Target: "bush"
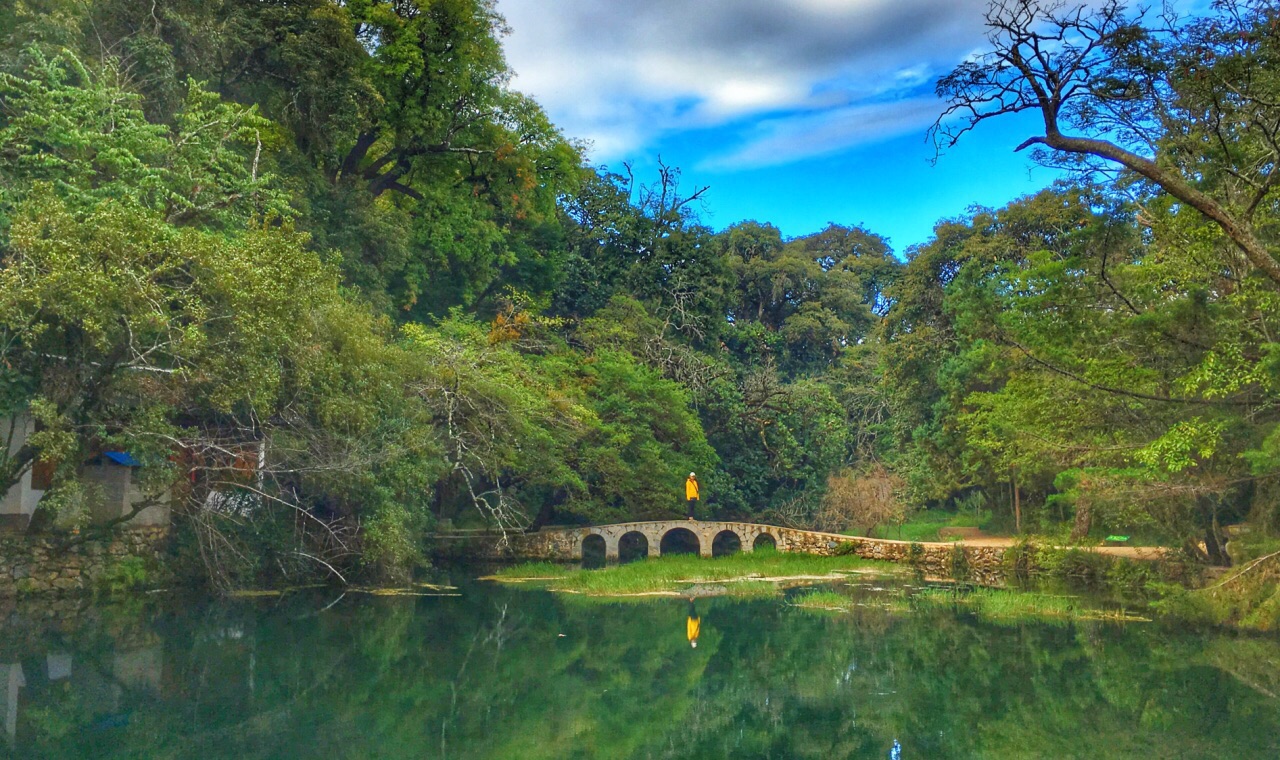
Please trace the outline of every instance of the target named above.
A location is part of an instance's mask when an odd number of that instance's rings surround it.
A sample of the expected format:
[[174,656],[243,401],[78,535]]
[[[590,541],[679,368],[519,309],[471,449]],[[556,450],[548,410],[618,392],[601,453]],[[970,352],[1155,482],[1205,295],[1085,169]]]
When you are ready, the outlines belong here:
[[132,555],[127,555],[108,564],[96,580],[97,589],[99,593],[112,596],[131,592],[142,589],[148,585],[150,575],[145,559]]
[[1090,586],[1098,585],[1104,580],[1112,563],[1112,559],[1105,555],[1085,550],[1072,548],[1065,549],[1054,547],[1039,547],[1036,553],[1035,563],[1047,576]]
[[1149,586],[1150,590],[1160,595],[1160,598],[1153,600],[1150,606],[1162,617],[1171,618],[1184,623],[1206,625],[1220,625],[1224,620],[1222,615],[1214,607],[1210,599],[1206,596],[1176,584],[1153,583]]
[[951,575],[952,579],[958,582],[965,582],[969,580],[971,568],[965,550],[960,546],[955,546],[952,548],[951,561]]
[[1024,581],[1029,579],[1036,569],[1035,558],[1035,547],[1024,539],[1005,550],[1002,560],[1006,577],[1013,578]]
[[1106,571],[1105,580],[1108,585],[1122,591],[1132,593],[1144,591],[1152,583],[1157,581],[1159,574],[1159,566],[1154,562],[1115,560]]
[[869,535],[874,528],[883,525],[901,525],[905,518],[905,506],[896,496],[902,487],[902,480],[891,473],[882,465],[878,464],[861,473],[848,469],[829,477],[816,522],[820,530],[835,532],[858,531]]
[[380,505],[370,520],[365,524],[363,534],[363,559],[366,571],[375,580],[394,582],[408,581],[415,569],[423,564],[422,549],[423,513],[415,513],[398,504],[389,501]]
[[924,570],[924,551],[922,546],[918,543],[913,543],[908,545],[907,554],[907,559],[909,566],[913,568],[917,574],[923,574]]
[[849,541],[851,542],[839,542],[833,551],[833,556],[848,556],[857,554],[857,543]]

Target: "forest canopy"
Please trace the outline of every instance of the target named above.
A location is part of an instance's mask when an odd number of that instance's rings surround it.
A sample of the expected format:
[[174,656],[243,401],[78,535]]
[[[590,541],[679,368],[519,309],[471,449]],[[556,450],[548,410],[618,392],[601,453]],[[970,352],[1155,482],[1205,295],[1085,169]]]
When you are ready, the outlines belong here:
[[186,547],[221,588],[284,575],[349,570],[400,578],[420,563],[431,530],[476,524],[505,529],[679,516],[684,474],[698,472],[705,515],[859,532],[923,509],[984,508],[998,527],[1081,539],[1139,531],[1213,562],[1227,563],[1225,526],[1245,522],[1268,536],[1280,529],[1280,189],[1280,15],[1270,3],[1222,0],[1205,17],[1159,17],[1108,4],[1099,8],[1000,0],[988,12],[991,47],[939,81],[938,145],[944,150],[983,121],[1026,110],[1043,116],[1044,133],[1026,136],[1038,160],[1068,169],[1070,180],[1005,206],[939,221],[929,242],[898,253],[868,227],[842,223],[792,239],[764,220],[711,229],[698,214],[715,190],[685,185],[673,166],[648,179],[586,162],[583,145],[561,132],[534,100],[512,89],[501,43],[505,23],[488,0],[219,1],[27,0],[0,5],[0,416],[31,415],[39,432],[0,459],[5,490],[37,466],[53,473],[41,508],[46,531],[93,530],[82,464],[108,448],[131,452],[148,495],[180,494],[173,515]]

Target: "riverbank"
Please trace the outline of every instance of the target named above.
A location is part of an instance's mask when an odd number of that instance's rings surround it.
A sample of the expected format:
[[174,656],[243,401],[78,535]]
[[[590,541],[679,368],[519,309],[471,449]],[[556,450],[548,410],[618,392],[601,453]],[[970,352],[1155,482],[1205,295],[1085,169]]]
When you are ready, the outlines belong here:
[[899,587],[894,589],[872,588],[873,591],[889,592],[877,598],[868,596],[856,586],[831,586],[801,592],[787,602],[793,607],[839,614],[852,612],[861,607],[872,607],[894,612],[906,613],[939,609],[970,613],[981,619],[1000,623],[1092,621],[1127,622],[1153,622],[1142,605],[1136,610],[1085,595],[1042,591],[930,586]]
[[[1104,620],[1116,622],[1151,622],[1150,596],[1140,593],[1114,594],[1119,585],[1105,582],[1091,586],[1083,582],[1073,589],[1059,588],[1061,577],[1042,576],[1044,584],[1004,589],[976,587],[961,580],[934,576],[926,577],[905,565],[863,559],[853,555],[829,557],[769,551],[712,558],[689,555],[673,555],[593,569],[537,561],[504,568],[480,580],[516,586],[527,586],[559,593],[614,601],[667,597],[722,597],[749,598],[786,596],[790,606],[833,613],[849,613],[863,607],[900,612],[943,607],[1001,621],[1034,620]],[[814,587],[793,592],[798,587]]]

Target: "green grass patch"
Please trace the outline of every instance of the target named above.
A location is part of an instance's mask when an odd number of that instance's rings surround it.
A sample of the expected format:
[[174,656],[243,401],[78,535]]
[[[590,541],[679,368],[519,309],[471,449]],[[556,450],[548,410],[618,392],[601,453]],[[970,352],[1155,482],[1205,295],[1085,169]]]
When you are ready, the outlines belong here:
[[981,617],[1005,620],[1035,620],[1048,618],[1067,619],[1147,621],[1147,619],[1123,611],[1091,607],[1076,597],[1029,592],[981,588],[965,591],[954,589],[931,588],[921,590],[911,598],[916,606],[933,607],[958,607],[972,610]]
[[851,599],[831,590],[821,589],[806,592],[797,596],[788,603],[792,606],[803,608],[836,611],[846,611],[852,608],[853,604]]
[[489,577],[495,579],[515,581],[528,580],[541,580],[561,578],[575,569],[567,565],[548,562],[527,562],[520,564],[500,569]]
[[682,592],[715,585],[715,591],[737,596],[773,595],[780,585],[816,580],[847,572],[877,570],[887,573],[900,572],[899,566],[850,556],[820,557],[806,554],[777,552],[739,553],[719,558],[704,558],[692,555],[672,555],[593,570],[547,563],[529,563],[501,570],[488,578],[508,582],[534,582],[551,590],[601,596],[612,596]]
[[970,512],[955,513],[938,510],[923,510],[912,515],[908,521],[898,526],[880,526],[872,531],[872,537],[877,538],[918,542],[940,542],[939,530],[946,527],[966,527],[983,528],[991,519],[990,511],[984,510],[977,514]]

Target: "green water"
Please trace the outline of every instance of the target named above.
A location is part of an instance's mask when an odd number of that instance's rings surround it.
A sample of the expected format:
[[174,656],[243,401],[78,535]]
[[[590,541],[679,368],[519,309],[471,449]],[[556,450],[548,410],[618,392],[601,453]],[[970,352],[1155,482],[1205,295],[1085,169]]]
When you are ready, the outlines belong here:
[[[612,603],[463,581],[457,598],[389,598],[309,592],[274,601],[150,601],[120,607],[24,604],[0,611],[0,755],[46,758],[1047,758],[1280,758],[1280,640],[1177,632],[1151,624],[989,622],[949,610],[897,611],[858,606],[848,615],[806,611],[777,600],[700,599],[701,634],[696,649],[688,645],[685,600]],[[869,600],[884,586],[866,582],[861,592]]]

